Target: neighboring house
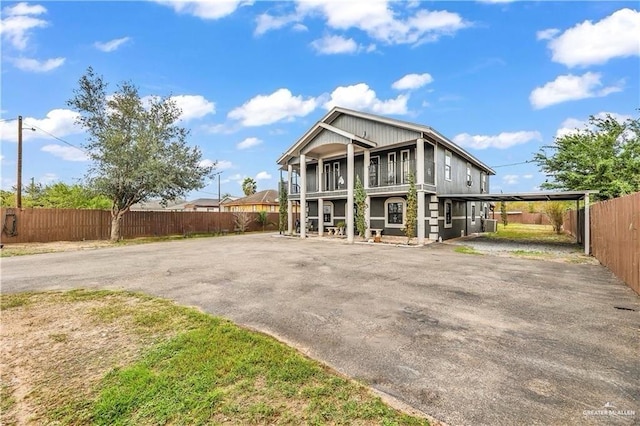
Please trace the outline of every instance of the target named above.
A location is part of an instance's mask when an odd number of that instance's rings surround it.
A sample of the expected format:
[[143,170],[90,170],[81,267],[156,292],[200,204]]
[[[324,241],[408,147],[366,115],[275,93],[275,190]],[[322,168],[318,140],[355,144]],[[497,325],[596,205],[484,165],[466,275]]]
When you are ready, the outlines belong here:
[[257,212],[261,211],[272,212],[279,212],[278,190],[264,190],[251,195],[233,200],[223,201],[222,205],[223,211],[234,212]]
[[[354,184],[356,176],[360,178],[367,194],[368,209],[365,213],[368,229],[382,229],[386,235],[402,235],[406,216],[409,173],[414,173],[418,198],[418,216],[416,233],[419,245],[427,239],[434,240],[451,238],[481,230],[481,213],[486,218],[489,212],[489,202],[465,201],[465,195],[489,193],[489,176],[496,174],[492,169],[430,127],[366,113],[335,107],[293,144],[278,160],[278,164],[288,172],[288,231],[293,232],[293,205],[300,202],[300,221],[322,234],[327,227],[334,226],[342,220],[346,223],[347,237],[350,242],[354,240]],[[300,227],[301,236],[305,237],[305,227]]]
[[181,206],[186,202],[183,200],[179,200],[169,201],[165,206],[158,200],[149,200],[149,201],[137,203],[133,204],[130,208],[130,211],[159,211],[174,210],[174,207],[178,206],[181,211],[180,205]]

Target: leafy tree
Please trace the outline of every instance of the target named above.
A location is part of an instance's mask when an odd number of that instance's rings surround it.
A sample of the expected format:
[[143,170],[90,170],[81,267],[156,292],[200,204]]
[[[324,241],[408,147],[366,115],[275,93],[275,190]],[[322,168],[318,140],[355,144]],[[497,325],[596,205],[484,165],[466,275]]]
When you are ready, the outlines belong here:
[[213,166],[201,166],[202,155],[199,149],[187,146],[186,139],[189,132],[176,124],[182,112],[170,98],[151,97],[142,99],[137,88],[130,82],[121,82],[114,93],[107,96],[107,83],[89,67],[86,74],[80,78],[78,87],[67,104],[80,114],[77,121],[88,133],[88,141],[83,145],[93,163],[88,172],[88,181],[91,187],[111,200],[111,240],[121,239],[120,224],[123,216],[133,204],[155,198],[165,201],[185,196],[188,191],[202,188],[206,177],[210,176]]
[[367,195],[363,185],[360,180],[359,176],[356,175],[356,178],[354,191],[354,199],[356,210],[355,218],[355,222],[356,228],[361,238],[365,238],[367,227],[365,217],[365,213],[367,208],[366,199]]
[[505,201],[501,201],[500,204],[500,208],[501,218],[502,222],[505,227],[508,225],[508,219],[507,206]]
[[0,190],[0,206],[5,207],[15,207],[16,199],[15,191],[11,192],[13,191]]
[[36,183],[34,178],[32,178],[31,181],[24,189],[23,206],[28,207],[46,207],[43,202],[43,198],[44,188],[41,183]]
[[256,222],[262,226],[262,231],[264,232],[267,225],[269,224],[268,219],[268,215],[266,211],[262,210],[257,213]]
[[595,195],[595,199],[608,199],[640,191],[640,118],[629,119],[621,123],[609,114],[605,118],[590,116],[588,127],[555,139],[554,145],[542,147],[532,160],[553,180],[542,183],[541,187],[545,189],[578,190],[599,190],[599,194]]
[[60,182],[46,186],[43,191],[42,199],[44,207],[51,208],[89,209],[110,209],[112,203],[108,198],[93,191],[91,189],[79,184],[70,185]]
[[280,182],[279,203],[279,230],[280,234],[284,233],[286,229],[288,217],[288,198],[287,187],[285,182],[281,180]]
[[407,211],[404,232],[408,239],[406,244],[409,244],[411,240],[415,235],[415,230],[417,222],[417,190],[415,184],[415,176],[413,172],[410,172],[408,178],[409,184],[409,188],[407,196]]
[[550,221],[552,225],[554,231],[558,234],[562,234],[562,229],[564,217],[564,214],[567,209],[565,203],[558,201],[550,201],[545,204],[543,211]]
[[249,177],[248,177],[243,180],[242,185],[242,189],[246,197],[247,196],[248,196],[256,193],[257,189],[257,184],[255,180]]

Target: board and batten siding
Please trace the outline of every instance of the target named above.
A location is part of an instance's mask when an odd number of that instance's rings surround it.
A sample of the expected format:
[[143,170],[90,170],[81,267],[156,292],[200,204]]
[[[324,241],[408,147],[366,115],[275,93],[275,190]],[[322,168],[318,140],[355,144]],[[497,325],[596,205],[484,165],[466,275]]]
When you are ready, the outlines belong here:
[[418,132],[400,128],[386,124],[376,122],[362,118],[346,115],[342,115],[330,124],[331,125],[376,143],[377,147],[381,147],[418,139],[422,135]]
[[[481,176],[482,171],[475,165],[457,154],[453,151],[448,150],[442,146],[438,146],[436,154],[437,182],[437,193],[444,197],[447,194],[480,194]],[[451,152],[451,181],[445,180],[445,151]],[[467,164],[471,165],[472,186],[467,186]],[[487,174],[486,179],[486,192],[489,193],[489,177]]]
[[334,144],[340,144],[345,145],[344,148],[345,155],[346,157],[347,144],[350,143],[350,139],[332,132],[328,130],[324,129],[316,136],[302,149],[302,153],[307,153],[315,148],[323,145]]

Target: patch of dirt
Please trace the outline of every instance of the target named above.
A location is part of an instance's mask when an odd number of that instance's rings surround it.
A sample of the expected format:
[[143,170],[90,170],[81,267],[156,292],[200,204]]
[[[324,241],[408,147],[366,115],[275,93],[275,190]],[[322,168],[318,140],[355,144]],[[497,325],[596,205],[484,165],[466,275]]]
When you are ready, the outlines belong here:
[[[29,304],[2,310],[0,366],[3,397],[13,398],[14,402],[5,412],[0,413],[0,423],[4,425],[17,424],[36,424],[49,423],[50,413],[62,401],[82,401],[91,396],[91,390],[107,372],[116,367],[127,365],[138,356],[141,350],[149,341],[130,330],[121,322],[106,323],[99,321],[91,314],[92,310],[109,305],[114,299],[107,297],[96,300],[62,302],[49,295],[38,295],[30,298]],[[127,303],[139,303],[135,297],[117,296],[121,300],[125,298]]]
[[19,255],[43,253],[56,252],[64,252],[68,251],[87,250],[113,246],[114,244],[107,240],[93,240],[91,241],[62,241],[54,242],[32,243],[18,243],[4,244],[2,251],[3,256]]

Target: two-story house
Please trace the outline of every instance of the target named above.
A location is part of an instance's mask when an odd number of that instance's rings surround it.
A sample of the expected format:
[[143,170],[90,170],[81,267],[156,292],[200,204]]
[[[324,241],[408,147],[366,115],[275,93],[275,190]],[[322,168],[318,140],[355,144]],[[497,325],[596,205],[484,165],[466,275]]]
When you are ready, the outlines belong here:
[[[300,203],[300,223],[309,225],[300,227],[300,234],[304,238],[308,227],[322,235],[327,227],[333,227],[339,222],[345,222],[348,242],[354,240],[354,189],[356,177],[360,179],[367,195],[365,216],[368,229],[381,229],[386,235],[402,235],[406,217],[409,173],[414,173],[417,191],[417,226],[416,233],[419,245],[427,240],[447,239],[473,232],[479,232],[481,228],[480,216],[488,217],[488,203],[466,201],[459,196],[466,194],[480,194],[489,192],[489,176],[495,174],[493,170],[429,126],[421,125],[339,107],[335,107],[293,144],[278,160],[278,164],[288,172],[288,231],[293,232],[293,203]],[[456,198],[448,198],[447,194],[456,194]]]

